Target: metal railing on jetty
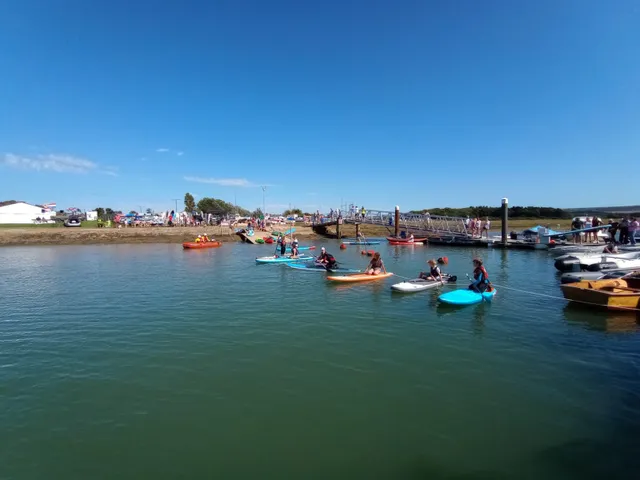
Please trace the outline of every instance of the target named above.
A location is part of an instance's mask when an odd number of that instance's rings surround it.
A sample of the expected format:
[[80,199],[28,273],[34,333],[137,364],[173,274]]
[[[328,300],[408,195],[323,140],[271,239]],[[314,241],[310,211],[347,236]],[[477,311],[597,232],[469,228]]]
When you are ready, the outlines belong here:
[[[438,236],[458,238],[471,238],[471,234],[468,230],[465,223],[466,219],[462,217],[442,216],[426,214],[406,213],[400,213],[398,223],[399,229],[415,235]],[[396,211],[367,210],[365,214],[356,214],[340,217],[343,224],[363,224],[384,226],[391,232],[395,227]],[[315,218],[313,224],[314,230],[318,227],[326,227],[339,224],[338,216]]]

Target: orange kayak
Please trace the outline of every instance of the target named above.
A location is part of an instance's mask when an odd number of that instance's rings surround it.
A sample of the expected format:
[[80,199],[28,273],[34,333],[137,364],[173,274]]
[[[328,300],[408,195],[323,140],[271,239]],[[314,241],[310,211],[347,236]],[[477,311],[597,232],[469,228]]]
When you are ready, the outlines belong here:
[[182,244],[183,248],[186,249],[197,249],[210,248],[214,248],[222,246],[222,243],[218,241],[210,241],[208,242],[186,242]]
[[388,272],[386,273],[382,273],[375,275],[359,274],[336,276],[326,276],[327,280],[339,282],[361,282],[377,280],[387,278],[393,276],[394,273]]

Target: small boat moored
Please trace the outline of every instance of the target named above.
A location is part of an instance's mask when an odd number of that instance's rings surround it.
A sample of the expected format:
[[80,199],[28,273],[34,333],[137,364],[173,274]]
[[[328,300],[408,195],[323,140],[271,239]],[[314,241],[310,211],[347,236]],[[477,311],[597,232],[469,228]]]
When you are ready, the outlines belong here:
[[386,238],[389,243],[393,243],[394,245],[407,244],[415,243],[420,242],[426,242],[428,241],[428,237],[415,237],[412,241],[408,238],[401,237],[389,236],[390,237],[386,237]]
[[574,301],[580,303],[605,307],[611,310],[636,310],[640,309],[640,271],[635,271],[624,276],[618,279],[588,280],[583,280],[579,282],[561,285],[561,289],[565,298],[570,301]]

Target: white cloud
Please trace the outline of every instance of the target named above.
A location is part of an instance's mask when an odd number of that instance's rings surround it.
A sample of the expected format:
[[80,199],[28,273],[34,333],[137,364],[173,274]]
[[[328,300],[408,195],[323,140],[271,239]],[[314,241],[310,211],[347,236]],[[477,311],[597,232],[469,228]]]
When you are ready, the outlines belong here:
[[79,173],[85,173],[97,170],[97,164],[88,160],[67,155],[57,155],[53,154],[45,155],[38,155],[31,157],[25,157],[6,152],[0,161],[3,165],[15,168],[40,171],[47,170],[58,172]]
[[170,149],[166,148],[158,148],[157,147],[156,152],[161,153],[165,153],[170,151]]
[[246,188],[251,187],[258,187],[259,185],[253,183],[243,178],[205,178],[201,177],[185,176],[184,180],[191,182],[210,184],[221,185],[219,186],[238,187]]
[[48,171],[60,173],[73,173],[77,174],[98,173],[117,177],[116,168],[112,167],[101,167],[96,163],[86,159],[69,155],[57,154],[41,154],[27,157],[10,153],[5,153],[0,158],[0,164],[12,168],[27,170],[44,171]]
[[177,156],[181,156],[185,154],[184,153],[183,151],[178,151],[177,154]]

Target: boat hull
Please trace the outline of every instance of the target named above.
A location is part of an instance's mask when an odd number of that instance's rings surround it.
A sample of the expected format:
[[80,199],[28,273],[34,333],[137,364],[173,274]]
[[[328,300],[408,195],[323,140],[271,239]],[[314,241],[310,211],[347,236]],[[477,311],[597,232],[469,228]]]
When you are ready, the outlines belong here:
[[575,283],[561,285],[561,289],[565,298],[570,301],[603,307],[612,310],[631,310],[640,308],[640,287],[640,278],[633,280],[618,279],[598,280],[593,281],[585,280]]
[[183,248],[186,249],[197,249],[216,248],[222,246],[222,243],[217,241],[212,241],[208,242],[186,242],[182,244]]
[[386,239],[390,242],[397,242],[398,244],[403,243],[407,243],[407,244],[419,242],[426,242],[428,239],[428,237],[414,237],[414,241],[412,242],[405,238],[399,237],[394,237],[390,236],[392,237],[386,237]]

